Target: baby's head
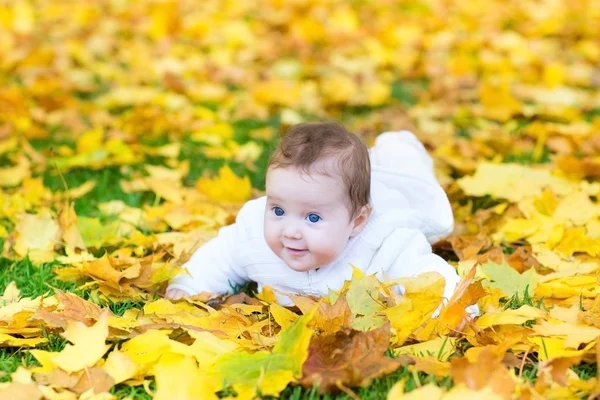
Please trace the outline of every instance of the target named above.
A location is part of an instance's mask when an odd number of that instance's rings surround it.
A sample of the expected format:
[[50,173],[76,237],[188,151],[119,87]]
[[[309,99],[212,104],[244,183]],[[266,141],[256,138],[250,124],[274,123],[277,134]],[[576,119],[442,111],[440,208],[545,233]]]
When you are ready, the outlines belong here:
[[290,128],[271,157],[267,171],[266,184],[267,203],[264,220],[264,236],[271,250],[295,271],[308,271],[328,264],[339,256],[350,237],[357,235],[365,225],[371,212],[370,199],[370,165],[368,149],[358,137],[336,123],[303,123]]

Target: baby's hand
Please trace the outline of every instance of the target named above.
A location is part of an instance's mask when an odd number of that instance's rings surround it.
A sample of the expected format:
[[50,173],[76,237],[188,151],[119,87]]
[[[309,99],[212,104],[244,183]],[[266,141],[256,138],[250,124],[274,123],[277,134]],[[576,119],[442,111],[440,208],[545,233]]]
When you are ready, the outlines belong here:
[[168,288],[165,294],[165,298],[168,299],[173,300],[177,300],[182,298],[188,296],[187,293],[179,289],[170,288],[172,289]]

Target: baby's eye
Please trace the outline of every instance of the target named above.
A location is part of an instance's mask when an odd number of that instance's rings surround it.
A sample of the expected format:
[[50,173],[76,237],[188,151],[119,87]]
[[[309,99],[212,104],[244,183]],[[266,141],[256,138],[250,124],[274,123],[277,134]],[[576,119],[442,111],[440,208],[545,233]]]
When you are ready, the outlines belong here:
[[276,216],[283,216],[284,214],[284,210],[280,207],[273,207],[273,211]]
[[307,217],[310,222],[315,223],[321,220],[321,217],[318,215],[314,213],[312,213],[307,216],[309,217]]

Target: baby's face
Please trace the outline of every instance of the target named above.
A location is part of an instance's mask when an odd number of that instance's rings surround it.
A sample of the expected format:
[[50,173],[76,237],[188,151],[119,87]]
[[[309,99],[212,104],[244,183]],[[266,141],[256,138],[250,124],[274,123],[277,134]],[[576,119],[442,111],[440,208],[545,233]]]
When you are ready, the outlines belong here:
[[351,218],[348,206],[347,193],[341,178],[314,173],[308,174],[294,167],[287,168],[270,168],[267,173],[266,182],[267,202],[264,219],[264,236],[271,250],[291,268],[296,271],[308,271],[326,265],[337,258],[345,246],[348,240],[355,233],[355,223]]

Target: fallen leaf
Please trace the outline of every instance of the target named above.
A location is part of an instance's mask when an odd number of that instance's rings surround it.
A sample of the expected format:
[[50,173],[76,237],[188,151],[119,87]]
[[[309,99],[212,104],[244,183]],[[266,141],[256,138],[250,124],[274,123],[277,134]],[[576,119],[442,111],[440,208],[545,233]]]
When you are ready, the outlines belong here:
[[25,384],[16,382],[14,383],[10,383],[6,386],[0,387],[0,400],[40,400],[45,397],[36,384],[33,383],[29,384]]
[[67,372],[75,372],[94,365],[106,352],[110,346],[105,344],[106,339],[108,335],[108,313],[104,312],[94,325],[90,327],[81,322],[67,322],[67,327],[62,336],[74,344],[66,344],[65,348],[52,359],[53,363]]
[[217,177],[213,178],[200,178],[197,182],[196,186],[201,192],[206,194],[211,200],[224,202],[241,203],[250,199],[252,192],[249,178],[245,176],[241,178],[236,175],[229,166],[225,166],[220,169]]
[[38,214],[24,214],[20,216],[19,221],[15,227],[14,233],[16,236],[13,248],[16,253],[22,257],[27,256],[33,261],[37,263],[52,261],[55,255],[54,248],[58,243],[60,236],[60,228],[58,224],[49,212],[41,212]]
[[488,347],[483,349],[479,354],[476,362],[472,363],[466,358],[458,358],[451,360],[452,368],[452,376],[456,385],[464,384],[468,388],[472,390],[481,390],[488,386],[497,394],[506,399],[512,398],[512,394],[516,386],[515,378],[509,372],[507,367],[502,364],[503,353],[495,353],[492,348]]
[[538,378],[542,377],[546,379],[550,382],[556,382],[563,386],[567,386],[569,383],[567,379],[567,372],[571,367],[580,363],[582,359],[581,355],[578,356],[554,358],[541,362],[537,374]]
[[203,371],[199,370],[195,360],[191,357],[177,354],[165,353],[160,359],[154,368],[157,389],[153,399],[161,399],[169,400],[173,399],[192,400],[199,399],[214,400],[218,399],[212,384],[208,379]]
[[132,359],[123,353],[115,349],[114,351],[110,352],[105,362],[102,366],[102,368],[113,380],[114,384],[118,384],[132,378],[136,372],[136,366]]
[[494,287],[501,289],[506,295],[510,297],[516,294],[520,296],[523,296],[526,290],[530,293],[534,293],[537,283],[537,276],[534,269],[532,268],[520,274],[506,263],[502,264],[497,264],[491,261],[479,266],[488,279],[483,283],[487,286]]
[[365,331],[382,326],[385,322],[385,317],[378,315],[384,308],[380,295],[382,288],[381,284],[374,274],[369,276],[354,276],[348,288],[346,295],[346,299],[349,309],[355,316],[353,321],[351,327]]
[[367,387],[374,379],[392,372],[404,365],[412,362],[412,357],[404,356],[394,359],[385,356],[384,354],[388,347],[391,333],[389,323],[368,332],[363,332],[347,328],[332,334],[313,337],[309,349],[309,353],[303,367],[303,377],[298,381],[301,385],[308,388],[318,386],[321,394],[338,390],[342,387],[349,387],[356,386]]
[[98,366],[93,366],[95,367],[85,369],[80,375],[79,379],[75,385],[70,389],[77,394],[82,394],[90,391],[95,394],[104,393],[108,392],[115,384],[114,380],[112,378],[108,373]]
[[534,307],[524,305],[516,309],[510,309],[497,313],[489,312],[477,319],[476,324],[479,328],[485,329],[493,326],[510,324],[515,325],[519,325],[528,321],[546,317],[546,312]]
[[241,400],[249,400],[255,397],[258,391],[264,395],[276,396],[293,380],[300,377],[303,365],[308,355],[308,349],[313,330],[307,326],[315,314],[308,314],[299,318],[289,327],[281,333],[279,339],[272,352],[261,351],[250,354],[244,352],[228,353],[221,356],[208,372],[219,384],[216,390],[220,390],[230,386],[238,393],[237,398]]
[[433,272],[422,274],[414,278],[404,278],[397,281],[404,289],[404,294],[397,305],[381,311],[388,319],[391,323],[395,331],[393,341],[395,345],[402,345],[414,331],[430,319],[433,314],[441,304],[443,297],[445,286],[445,279],[438,273]]

